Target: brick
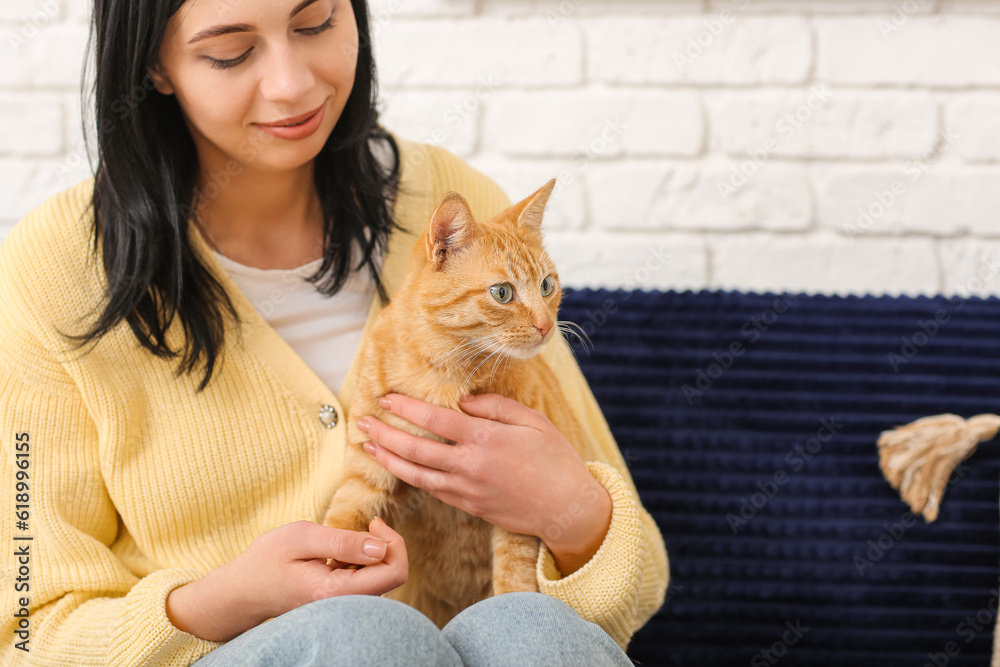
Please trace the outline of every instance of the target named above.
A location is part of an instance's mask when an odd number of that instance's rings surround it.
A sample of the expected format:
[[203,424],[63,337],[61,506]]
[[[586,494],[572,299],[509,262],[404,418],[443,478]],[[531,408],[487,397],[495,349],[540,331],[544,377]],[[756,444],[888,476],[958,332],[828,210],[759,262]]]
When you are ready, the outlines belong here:
[[0,158],[0,199],[5,205],[0,221],[11,225],[21,219],[50,196],[77,183],[88,176],[87,169],[81,168],[69,170],[59,169],[57,161],[31,158]]
[[984,241],[973,239],[962,239],[958,240],[944,240],[939,243],[939,255],[941,260],[943,280],[943,293],[950,296],[955,295],[965,297],[972,295],[984,297],[1000,295],[1000,241]]
[[700,102],[694,93],[636,90],[523,92],[500,91],[491,99],[485,112],[482,141],[485,149],[510,155],[547,157],[556,156],[574,156],[581,160],[623,155],[668,155],[691,156],[701,152],[704,128]]
[[1000,4],[993,0],[941,0],[941,11],[951,13],[1000,14]]
[[536,86],[548,85],[567,86],[582,82],[582,39],[576,31],[552,31],[543,19],[505,20],[494,18],[481,18],[474,20],[392,20],[374,38],[376,57],[383,81],[388,85],[429,86],[474,86],[491,77],[499,81],[501,85]]
[[818,233],[801,237],[765,234],[714,237],[709,241],[713,253],[711,287],[715,289],[846,295],[876,294],[901,295],[931,294],[938,292],[937,263],[932,242],[925,239],[889,239],[867,238],[852,242],[830,233]]
[[481,0],[481,14],[488,16],[543,16],[555,26],[579,17],[599,15],[618,16],[624,14],[649,15],[664,15],[700,12],[705,8],[702,0],[674,0],[655,2],[647,0]]
[[[93,108],[94,103],[92,99],[87,100],[88,109],[84,118],[81,111],[81,98],[78,90],[71,93],[64,93],[66,145],[64,153],[60,160],[63,170],[70,169],[74,170],[83,169],[87,161],[87,147],[84,141],[84,124],[86,121],[91,153],[90,161],[96,168],[97,160],[97,125]],[[89,83],[86,91],[91,89]]]
[[[84,120],[81,114],[81,102],[80,95],[76,92],[62,95],[65,112],[64,121],[65,151],[70,152],[79,151],[82,156],[84,148],[83,127]],[[96,144],[96,124],[93,120],[93,113],[91,109],[86,120],[92,141]]]
[[547,204],[543,224],[543,230],[554,230],[580,229],[586,225],[584,182],[570,160],[556,161],[511,160],[493,156],[469,158],[470,164],[497,182],[514,204],[539,189],[551,179],[556,178],[557,182]]
[[720,230],[729,231],[759,229],[802,230],[811,224],[812,204],[808,181],[801,168],[774,163],[764,163],[745,182],[732,177],[741,164],[735,162],[715,161],[702,164],[651,162],[644,161],[612,164],[594,164],[586,173],[592,216],[597,226],[609,229],[645,230],[655,229]]
[[4,34],[3,42],[7,42],[7,30],[13,28],[16,33],[23,28],[42,28],[59,20],[61,0],[5,0],[0,5],[0,23],[8,23],[12,25],[0,27],[0,32]]
[[60,96],[53,94],[10,93],[0,93],[0,149],[4,154],[45,156],[58,154],[63,148],[63,112]]
[[709,144],[712,149],[734,155],[744,155],[751,151],[780,156],[809,157],[853,157],[864,158],[905,156],[931,148],[937,140],[937,104],[927,93],[902,91],[886,92],[856,92],[833,88],[820,84],[806,89],[779,91],[728,91],[704,95],[713,133]]
[[892,13],[896,7],[906,4],[909,12],[920,14],[933,12],[939,4],[939,0],[709,0],[710,11],[718,11],[734,5],[747,5],[746,13],[779,13],[783,12],[799,14],[849,14]]
[[369,13],[372,23],[378,21],[383,23],[391,20],[396,16],[442,16],[471,15],[475,13],[475,0],[370,0],[369,5]]
[[667,18],[621,18],[591,19],[583,21],[588,53],[588,78],[618,83],[671,83],[686,82],[709,83],[798,83],[804,81],[811,67],[811,32],[805,19],[797,17],[749,18],[744,14],[730,12],[699,17]]
[[413,140],[444,147],[458,155],[468,155],[475,150],[477,133],[476,129],[481,108],[491,93],[483,88],[478,96],[475,91],[426,91],[400,90],[381,96],[380,102],[385,111],[380,115],[382,124]]
[[1000,93],[971,93],[958,95],[948,100],[945,106],[945,122],[958,136],[954,148],[954,153],[964,159],[972,161],[1000,161]]
[[841,18],[825,17],[816,19],[817,43],[817,78],[834,83],[865,85],[883,84],[898,85],[916,84],[924,86],[959,87],[974,85],[997,85],[1000,81],[1000,69],[994,65],[1000,60],[1000,21],[967,16],[934,16],[902,15],[898,17],[899,25],[893,24],[888,14],[861,18]]
[[583,235],[567,233],[549,235],[545,246],[556,265],[563,285],[579,288],[591,288],[661,290],[701,289],[707,283],[707,263],[706,244],[701,240],[675,235]]
[[65,86],[79,89],[84,59],[87,34],[87,26],[77,24],[51,24],[34,32],[8,31],[0,40],[0,86],[15,87]]
[[960,167],[949,163],[942,157],[923,161],[909,161],[895,168],[871,165],[833,168],[815,175],[818,217],[820,225],[850,238],[909,233],[937,236],[967,233],[988,235],[999,233],[996,213],[1000,208],[1000,190],[996,186],[1000,177],[1000,167]]
[[70,22],[89,23],[92,18],[94,0],[61,0],[64,8],[61,15]]

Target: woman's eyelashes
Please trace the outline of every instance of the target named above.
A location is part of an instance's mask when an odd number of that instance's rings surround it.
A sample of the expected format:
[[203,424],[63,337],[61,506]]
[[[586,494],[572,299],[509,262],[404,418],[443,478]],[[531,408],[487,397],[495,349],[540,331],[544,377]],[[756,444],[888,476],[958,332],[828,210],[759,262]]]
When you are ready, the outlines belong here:
[[[235,59],[222,60],[208,57],[211,62],[211,67],[218,69],[226,69],[240,64],[246,60],[254,47],[252,47]],[[297,32],[310,36],[319,34],[334,27],[336,23],[333,18],[333,12],[330,16],[323,24],[315,27],[300,29]]]

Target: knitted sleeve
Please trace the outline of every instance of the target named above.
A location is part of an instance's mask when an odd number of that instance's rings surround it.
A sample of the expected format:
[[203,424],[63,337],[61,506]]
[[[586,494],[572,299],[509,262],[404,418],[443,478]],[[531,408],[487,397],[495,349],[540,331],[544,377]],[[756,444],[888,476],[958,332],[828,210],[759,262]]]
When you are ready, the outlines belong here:
[[[56,350],[51,313],[46,304],[54,281],[70,286],[59,273],[66,270],[51,258],[57,253],[45,231],[48,226],[70,225],[59,195],[41,206],[15,227],[0,248],[0,493],[9,511],[0,523],[0,540],[4,545],[0,637],[0,664],[77,665],[188,665],[222,644],[206,641],[176,629],[166,616],[165,601],[168,592],[205,574],[189,569],[162,569],[142,576],[129,570],[111,550],[120,531],[120,519],[105,487],[99,457],[102,427],[88,411],[88,401]],[[74,298],[61,300],[83,310]],[[57,216],[47,222],[38,216]]]
[[[664,603],[669,575],[668,559],[663,539],[653,518],[641,505],[636,488],[600,408],[569,346],[561,335],[544,347],[542,354],[556,375],[577,419],[588,427],[600,446],[600,460],[586,463],[590,472],[609,492],[613,502],[612,519],[605,540],[590,561],[566,578],[558,572],[551,552],[542,544],[537,565],[539,591],[568,603],[584,618],[601,626],[624,650],[635,632],[645,624]],[[463,193],[477,218],[490,217],[513,203],[494,181],[446,150],[438,148],[436,152],[436,178],[445,190],[453,189]]]
[[642,507],[636,488],[600,408],[589,387],[569,346],[561,335],[542,349],[578,419],[589,428],[601,449],[600,460],[586,462],[590,472],[609,492],[613,502],[612,519],[605,539],[590,561],[567,577],[562,577],[548,548],[542,543],[537,564],[539,591],[558,598],[570,605],[584,618],[601,626],[624,650],[637,630],[642,627],[664,603],[669,575],[669,563],[661,533],[651,515]]

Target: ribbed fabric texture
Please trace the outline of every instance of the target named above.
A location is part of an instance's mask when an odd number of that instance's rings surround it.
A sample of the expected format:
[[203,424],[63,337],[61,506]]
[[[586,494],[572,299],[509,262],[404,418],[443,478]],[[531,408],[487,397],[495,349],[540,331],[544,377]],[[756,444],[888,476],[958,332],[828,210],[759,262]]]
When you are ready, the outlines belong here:
[[1000,442],[985,442],[960,468],[943,496],[940,516],[932,525],[915,518],[880,473],[876,442],[881,431],[946,411],[966,417],[1000,410],[1000,299],[793,296],[776,301],[776,296],[719,292],[675,293],[580,290],[565,293],[560,317],[583,325],[595,347],[589,354],[576,343],[573,348],[628,463],[643,503],[659,523],[671,557],[672,576],[665,606],[634,638],[628,654],[642,665],[712,665],[868,667],[972,666],[989,665],[1000,576],[998,489]]
[[[28,518],[22,530],[10,516],[0,524],[0,540],[4,544],[0,657],[8,664],[31,659],[32,664],[187,665],[219,646],[175,629],[163,607],[170,590],[197,579],[240,554],[259,534],[300,518],[320,522],[342,473],[347,418],[359,362],[356,355],[340,389],[327,387],[264,320],[231,281],[193,225],[189,230],[192,245],[229,292],[244,323],[228,331],[221,365],[205,392],[195,393],[201,374],[174,376],[176,361],[156,358],[140,349],[124,322],[81,356],[55,331],[80,332],[90,320],[79,320],[102,298],[103,272],[89,256],[92,214],[85,213],[93,183],[89,179],[47,200],[14,228],[0,248],[0,494],[15,499],[16,435],[28,440]],[[588,467],[614,498],[614,516],[607,540],[589,564],[563,581],[549,569],[539,585],[609,631],[621,646],[661,606],[667,583],[666,556],[657,526],[638,502],[635,487],[596,402],[564,339],[542,349],[579,418],[593,428],[603,455]],[[415,241],[440,199],[452,188],[464,194],[477,218],[488,218],[511,203],[498,185],[443,149],[398,139],[402,153],[402,182],[394,218],[409,232],[392,234],[382,272],[389,294],[395,294]],[[13,584],[19,566],[11,544],[29,543],[30,592],[16,595]],[[14,649],[17,597],[27,597],[30,655]],[[166,339],[177,350],[184,339],[177,319]],[[320,418],[332,408],[339,419],[331,429]],[[377,298],[370,309],[366,333],[380,307]]]

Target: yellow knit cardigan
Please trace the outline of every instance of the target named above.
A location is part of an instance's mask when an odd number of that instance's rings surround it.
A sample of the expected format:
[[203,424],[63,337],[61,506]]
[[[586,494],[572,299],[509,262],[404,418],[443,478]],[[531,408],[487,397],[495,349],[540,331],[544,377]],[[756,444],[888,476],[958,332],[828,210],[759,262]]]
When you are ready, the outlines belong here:
[[[0,656],[5,664],[188,665],[221,645],[177,630],[165,614],[165,599],[170,590],[199,578],[240,554],[258,534],[300,518],[320,522],[341,476],[349,405],[358,369],[357,354],[338,394],[328,388],[275,332],[234,285],[192,225],[188,230],[193,246],[232,297],[245,325],[227,330],[221,367],[203,393],[194,392],[202,373],[175,376],[176,361],[159,359],[140,347],[124,321],[85,353],[74,353],[56,331],[78,333],[96,312],[105,286],[103,270],[89,255],[93,211],[87,209],[93,186],[92,177],[49,198],[18,223],[0,247],[0,492],[9,511],[0,523],[0,543],[4,544]],[[642,506],[614,439],[565,339],[559,337],[542,349],[579,418],[590,427],[602,446],[601,460],[586,465],[613,497],[613,517],[608,534],[592,560],[568,577],[561,576],[544,544],[537,563],[539,590],[566,602],[587,619],[600,625],[623,647],[663,603],[668,577],[667,554],[657,526]],[[497,184],[445,149],[396,138],[401,150],[401,188],[393,216],[410,234],[392,233],[382,271],[390,296],[397,290],[412,245],[441,198],[451,189],[463,193],[477,218],[488,218],[511,204]],[[177,350],[185,340],[177,317],[166,339]],[[376,297],[367,320],[366,331],[381,308]],[[331,406],[339,418],[333,428],[326,427]]]

